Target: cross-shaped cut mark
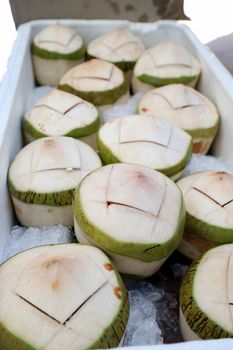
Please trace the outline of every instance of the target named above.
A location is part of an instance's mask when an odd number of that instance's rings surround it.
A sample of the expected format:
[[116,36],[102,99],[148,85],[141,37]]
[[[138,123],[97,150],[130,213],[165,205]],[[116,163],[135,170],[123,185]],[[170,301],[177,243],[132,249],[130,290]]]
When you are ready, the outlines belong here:
[[59,114],[64,116],[69,112],[76,107],[81,104],[82,104],[86,103],[84,101],[80,101],[76,103],[75,104],[70,106],[68,109],[63,112],[60,111],[46,104],[40,104],[33,107],[33,109],[35,109],[39,108],[44,107]]
[[28,300],[17,293],[15,293],[16,296],[43,314],[57,323],[64,326],[68,323],[75,314],[77,314],[80,309],[89,301],[103,288],[104,288],[108,281],[106,281],[95,291],[80,305],[76,308],[72,314],[68,316],[64,322],[61,322],[49,314],[45,311],[38,307],[34,304],[29,301]]
[[163,95],[157,92],[154,92],[151,94],[156,95],[160,97],[165,100],[170,107],[175,110],[181,110],[186,108],[195,107],[205,106],[205,104],[204,103],[196,104],[185,104],[181,106],[175,107],[173,105],[168,98],[167,98]]
[[192,189],[193,189],[209,199],[213,202],[219,206],[223,208],[232,202],[233,202],[233,199],[230,200],[222,204],[220,203],[215,199],[203,191],[199,189],[196,187],[192,187]]
[[65,43],[63,43],[57,40],[42,40],[44,39],[38,40],[38,43],[50,43],[59,45],[65,48],[68,46],[73,39],[74,37],[78,35],[78,33],[73,33],[70,37],[68,41]]

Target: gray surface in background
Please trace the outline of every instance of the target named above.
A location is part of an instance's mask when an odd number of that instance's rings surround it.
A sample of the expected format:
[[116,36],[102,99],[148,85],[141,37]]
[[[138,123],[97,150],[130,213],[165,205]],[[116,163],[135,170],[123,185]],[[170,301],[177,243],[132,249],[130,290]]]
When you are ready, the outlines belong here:
[[137,22],[152,22],[159,19],[187,19],[183,11],[183,4],[184,0],[41,0],[37,1],[33,0],[10,0],[11,7],[15,23],[17,27],[21,24],[28,21],[36,19],[59,19],[63,18],[78,19],[125,19]]

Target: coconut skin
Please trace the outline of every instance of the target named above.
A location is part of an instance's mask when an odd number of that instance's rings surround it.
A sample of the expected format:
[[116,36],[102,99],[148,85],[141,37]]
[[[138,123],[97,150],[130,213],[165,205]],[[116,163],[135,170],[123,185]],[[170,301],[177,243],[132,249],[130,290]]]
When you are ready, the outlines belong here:
[[179,45],[172,42],[165,42],[145,51],[135,65],[133,74],[132,83],[133,92],[136,93],[140,91],[146,92],[156,87],[159,87],[170,84],[184,84],[193,87],[197,84],[201,69],[200,63],[182,46]]
[[[202,339],[233,338],[233,331],[230,331],[223,326],[217,319],[204,310],[199,304],[202,300],[198,301],[195,289],[195,285],[197,282],[197,272],[201,269],[199,273],[202,273],[204,279],[211,282],[207,282],[205,288],[209,285],[210,289],[214,280],[211,275],[215,276],[215,271],[209,271],[206,265],[207,261],[215,259],[214,254],[221,265],[221,256],[224,256],[225,252],[223,250],[230,248],[232,249],[232,244],[211,249],[206,253],[194,260],[186,272],[181,285],[180,294],[180,307],[181,311],[180,316],[180,326],[183,337],[186,341]],[[218,291],[215,295],[216,300],[213,300],[213,309],[217,304],[219,298],[223,298],[223,292]],[[227,311],[223,308],[222,313]],[[225,285],[220,284],[224,289]],[[208,289],[206,289],[206,293],[208,293]],[[216,283],[218,283],[216,279]]]
[[[123,163],[130,163],[139,164],[150,167],[161,172],[175,181],[180,178],[186,165],[191,158],[192,150],[192,145],[191,138],[187,133],[178,135],[172,139],[182,138],[184,149],[182,156],[179,154],[177,163],[173,160],[174,155],[165,157],[165,161],[163,162],[159,161],[164,157],[164,147],[169,148],[169,143],[166,145],[166,136],[164,140],[160,134],[164,134],[164,130],[170,130],[171,124],[166,121],[154,116],[148,116],[133,115],[129,116],[119,117],[106,122],[99,130],[97,136],[97,148],[104,164]],[[139,144],[144,141],[144,153],[140,152],[140,157],[136,158],[135,157],[139,152],[139,150],[129,151],[133,144]],[[152,156],[151,146],[153,145],[158,153],[157,157]],[[133,128],[136,124],[137,121],[139,129],[135,129],[136,137],[134,134]],[[124,130],[124,140],[121,135],[122,141],[117,135],[123,134],[123,128]],[[174,127],[173,131],[170,132],[170,137],[173,132],[177,132],[179,130]],[[156,148],[160,145],[161,147],[160,151]],[[153,137],[152,136],[152,128],[154,128]],[[112,137],[107,136],[112,132]],[[155,127],[155,123],[158,123],[158,127]],[[184,142],[183,136],[187,140]],[[121,146],[125,147],[123,150]],[[160,133],[158,131],[160,127]],[[180,146],[179,149],[178,154],[180,151]]]
[[[1,294],[4,298],[0,304],[1,311],[0,324],[0,348],[6,350],[38,350],[43,347],[46,350],[53,350],[59,347],[75,350],[116,347],[120,344],[123,338],[128,319],[129,309],[129,305],[126,290],[121,277],[108,257],[98,249],[93,247],[76,244],[65,244],[39,247],[20,253],[9,259],[1,265],[0,270],[1,280],[5,279],[8,272],[10,275],[10,283],[14,282],[14,272],[23,266],[24,260],[29,262],[24,268],[22,275],[26,283],[28,283],[27,276],[28,269],[31,277],[31,288],[35,287],[33,284],[37,283],[47,289],[48,293],[53,294],[56,301],[46,309],[46,303],[36,289],[34,296],[19,282],[15,290],[10,290],[9,285],[2,288]],[[81,261],[80,254],[85,260],[89,259],[91,263],[87,262],[91,267],[87,270],[85,278],[93,278],[94,273],[93,268],[97,271],[99,269],[104,273],[106,282],[101,285],[96,291],[91,287],[94,290],[88,300],[88,295],[81,308],[76,309],[74,301],[74,310],[71,308],[67,315],[72,313],[71,317],[67,317],[67,321],[61,323],[52,318],[53,313],[62,315],[64,303],[60,300],[62,291],[66,292],[66,288],[62,282],[65,277],[68,284],[70,277],[65,268],[69,264],[77,259]],[[73,329],[80,327],[72,320],[76,317],[76,313],[80,313],[81,318],[87,326],[90,321],[84,313],[84,307],[86,307],[86,313],[90,312],[95,319],[98,306],[96,298],[101,288],[105,288],[108,299],[112,299],[112,304],[105,301],[101,311],[102,316],[101,323],[104,326],[102,332],[99,323],[94,328],[94,340],[86,339],[84,335],[78,331],[74,340]],[[14,313],[12,307],[9,308],[9,312],[5,316],[4,302],[9,302],[9,294],[12,294],[11,299],[14,299],[14,303],[18,302],[18,306],[24,316],[23,322],[14,323]],[[35,274],[32,279],[30,268],[30,261],[34,264],[38,261],[39,263],[36,267],[39,274]],[[79,286],[76,281],[71,281],[72,283],[71,287],[76,288],[77,294]],[[109,294],[110,290],[104,287],[110,283],[113,289],[112,295]],[[39,308],[34,304],[38,294]],[[91,301],[93,305],[92,311],[87,308]],[[112,312],[112,320],[109,319],[108,312]],[[71,273],[76,273],[70,266]],[[99,301],[103,304],[103,300],[99,297]],[[93,265],[93,259],[96,263],[95,268]],[[40,337],[38,333],[38,327],[40,330]],[[80,275],[84,272],[80,269]],[[47,286],[42,283],[48,282]],[[49,284],[51,280],[51,291]],[[33,312],[35,319],[37,320],[33,320]],[[107,316],[105,321],[102,319]]]
[[99,111],[101,115],[104,110],[109,108],[115,105],[128,102],[129,96],[129,87],[122,71],[117,67],[111,63],[97,59],[92,59],[68,71],[62,78],[59,83],[59,89],[78,96],[87,101],[91,102]]
[[144,95],[141,100],[138,107],[138,112],[143,115],[153,115],[158,116],[167,120],[176,126],[181,128],[191,135],[193,140],[193,152],[205,154],[207,153],[216,135],[219,127],[219,117],[217,109],[212,102],[199,92],[188,86],[181,84],[171,84],[157,89],[151,90]]
[[8,185],[17,217],[21,224],[25,226],[43,226],[60,224],[66,226],[73,226],[72,209],[71,205],[73,196],[74,189],[82,178],[89,172],[101,166],[101,161],[97,155],[91,147],[81,142],[71,138],[65,137],[48,137],[37,140],[23,148],[18,154],[10,167],[8,175]]
[[[103,175],[95,171],[86,177],[80,184],[76,190],[73,203],[73,208],[75,227],[75,232],[78,240],[82,243],[89,244],[93,244],[99,247],[111,256],[120,272],[136,276],[147,277],[156,272],[166,259],[178,245],[182,237],[185,219],[185,211],[182,198],[176,190],[174,183],[170,183],[170,180],[163,175],[159,173],[155,176],[153,170],[141,166],[129,164],[114,164],[100,169]],[[107,228],[100,222],[96,224],[93,220],[91,212],[95,211],[100,210],[99,217],[102,217],[101,214],[104,207],[95,207],[95,203],[102,203],[98,196],[105,183],[105,177],[109,170],[112,175],[115,172],[126,172],[126,177],[134,171],[141,175],[141,179],[136,177],[134,181],[141,181],[142,189],[147,183],[154,182],[150,178],[157,177],[162,181],[168,182],[168,192],[162,196],[169,196],[173,193],[172,197],[178,207],[174,213],[174,231],[169,224],[167,236],[159,236],[152,238],[147,241],[147,231],[144,232],[146,240],[143,243],[144,237],[138,236],[136,240],[126,238],[121,239],[122,232],[119,227],[115,233],[109,233]],[[152,222],[148,221],[147,212],[142,214],[143,210],[125,204],[134,198],[128,199],[124,198],[122,204],[120,199],[113,202],[113,206],[116,205],[113,209],[109,209],[109,215],[114,215],[113,223],[117,214],[125,216],[116,220],[124,221],[130,220],[131,215],[144,215],[148,226],[144,229],[151,230],[149,228]],[[94,193],[94,189],[93,184],[97,183],[96,177],[103,177],[103,183],[99,184],[98,195],[91,200],[90,199],[91,213],[88,211],[89,201],[87,193]],[[152,186],[152,191],[162,191],[161,183],[157,183],[158,189]],[[163,200],[167,203],[168,199],[163,199],[159,211],[165,213],[163,207]],[[124,189],[124,196],[127,196],[127,186]],[[129,212],[121,212],[127,207],[129,207]],[[109,224],[111,224],[111,216],[108,216]],[[121,197],[120,187],[117,196]],[[145,207],[149,205],[146,198]],[[140,235],[140,228],[137,234],[135,231],[135,235]],[[156,196],[160,198],[161,192]],[[143,208],[142,202],[139,208]],[[144,177],[146,183],[143,185]],[[148,190],[144,189],[147,192],[149,196]]]
[[70,69],[83,61],[85,53],[85,47],[81,38],[76,32],[65,26],[58,23],[45,28],[34,37],[31,48],[34,71],[37,83],[41,85],[46,85],[57,86],[61,77]]
[[76,138],[86,143],[95,148],[96,146],[96,132],[98,131],[100,123],[100,118],[94,105],[75,96],[59,90],[54,89],[34,105],[25,115],[23,121],[23,128],[25,139],[27,143],[31,142],[39,138],[53,136],[66,136]]
[[212,247],[233,242],[233,222],[231,222],[231,196],[233,185],[233,174],[220,171],[213,171],[211,172],[204,172],[191,175],[180,180],[177,183],[183,193],[186,209],[187,217],[186,215],[185,234],[182,243],[178,250],[191,259],[196,258],[200,254],[205,252]]

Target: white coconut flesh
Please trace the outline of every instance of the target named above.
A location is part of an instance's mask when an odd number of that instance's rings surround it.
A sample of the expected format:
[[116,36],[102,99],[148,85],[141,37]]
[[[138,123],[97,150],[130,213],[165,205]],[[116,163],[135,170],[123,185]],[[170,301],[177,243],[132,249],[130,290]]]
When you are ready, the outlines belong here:
[[81,48],[83,44],[83,41],[79,34],[68,27],[58,23],[47,27],[40,32],[34,37],[33,42],[37,47],[48,51],[58,53],[65,54],[69,54],[74,52]]
[[[219,119],[217,110],[213,103],[200,93],[192,88],[182,84],[171,84],[163,87],[151,90],[144,95],[140,101],[138,109],[140,114],[151,115],[158,116],[167,120],[178,127],[183,129],[192,135],[194,132],[193,139],[194,143],[202,141],[206,143],[207,142],[212,141],[216,133]],[[203,131],[208,133],[208,137],[206,136],[202,137]],[[194,152],[196,147],[194,145]]]
[[[148,245],[164,247],[168,241],[177,238],[177,245],[183,232],[179,232],[182,219],[182,197],[175,184],[167,177],[149,168],[131,164],[116,164],[103,167],[93,172],[82,181],[79,188],[76,192],[73,204],[73,210],[76,221],[76,234],[78,239],[98,245],[112,254],[114,260],[118,268],[122,271],[122,267],[117,263],[120,256],[132,258],[127,260],[128,264],[124,266],[124,273],[128,273],[136,275],[143,275],[156,269],[156,265],[161,264],[161,259],[168,257],[175,248],[169,248],[159,256],[159,252],[147,260],[147,246],[143,249],[143,245]],[[133,246],[128,253],[123,245],[131,244],[136,248],[142,246],[143,253],[135,254]],[[93,227],[89,231],[87,222]],[[148,248],[148,255],[152,252]],[[157,263],[152,266],[152,261]],[[117,247],[120,242],[121,248]]]
[[[182,170],[185,166],[185,160],[188,156],[189,150],[191,146],[191,137],[185,132],[163,119],[153,116],[135,115],[131,115],[113,119],[104,124],[100,129],[98,134],[100,155],[106,162],[108,159],[108,154],[111,153],[120,162],[140,164],[157,170],[164,171],[169,168],[177,165],[178,169],[168,176],[175,175],[178,171]],[[184,162],[182,169],[178,167],[181,162]],[[101,148],[101,142],[103,146]]]
[[200,74],[201,68],[200,64],[197,59],[188,52],[184,47],[179,45],[172,42],[166,42],[158,45],[152,48],[146,50],[141,56],[137,62],[134,69],[133,76],[134,74],[133,84],[133,88],[135,93],[141,90],[145,92],[154,87],[149,83],[142,82],[140,79],[141,76],[145,75],[152,78],[165,79],[177,79],[181,78],[180,84],[182,81],[182,77],[194,77],[196,78],[186,84],[194,87]]
[[[214,226],[222,228],[232,228],[232,241],[233,239],[233,174],[220,171],[213,171],[211,172],[205,172],[192,175],[179,180],[178,184],[183,194],[185,202],[186,210],[189,214],[202,221]],[[198,234],[198,230],[196,230],[196,234]]]
[[[49,224],[55,220],[54,224],[62,223],[63,219],[67,222],[66,216],[58,218],[63,208],[67,214],[67,205],[69,206],[68,211],[71,213],[71,201],[65,198],[68,197],[68,192],[73,190],[83,178],[91,171],[101,166],[101,161],[93,149],[89,146],[80,141],[66,137],[49,137],[37,140],[23,148],[18,154],[12,164],[9,171],[9,177],[10,189],[13,199],[16,199],[15,203],[17,208],[16,212],[19,220],[23,225],[28,226],[28,223],[36,222],[37,226]],[[51,201],[47,203],[46,195],[52,195]],[[41,215],[40,210],[47,213],[47,215]],[[58,212],[56,215],[56,207],[60,207]],[[71,214],[70,214],[70,225],[72,225]],[[57,200],[52,198],[57,195]],[[37,219],[41,218],[41,222]]]
[[[199,338],[208,339],[222,337],[232,337],[233,335],[233,273],[233,244],[226,244],[212,249],[203,255],[199,261],[188,270],[182,286],[180,299],[182,312],[184,317],[181,317],[181,322],[183,329],[183,335],[186,340],[192,340],[191,333],[187,330],[191,329]],[[192,301],[188,307],[189,300],[193,300]],[[186,324],[184,321],[188,321]]]
[[[44,134],[44,136],[62,136],[75,131],[80,131],[80,129],[84,128],[88,129],[93,122],[98,122],[98,112],[94,105],[76,96],[60,90],[54,89],[39,101],[27,112],[24,119],[34,130],[34,139],[37,132],[40,134]],[[87,131],[85,136],[89,136]]]
[[105,334],[108,327],[114,327],[114,319],[121,317],[121,329],[115,329],[117,338],[123,336],[124,330],[127,320],[127,301],[124,287],[122,282],[114,270],[110,261],[105,254],[96,248],[77,244],[66,244],[68,245],[45,246],[32,249],[19,254],[10,259],[1,266],[0,271],[1,284],[0,289],[1,298],[0,303],[0,312],[1,332],[10,332],[4,337],[0,337],[0,348],[18,349],[19,341],[24,342],[24,348],[51,350],[62,349],[79,350],[89,348],[99,340],[104,339],[101,345],[110,346],[117,346],[121,339],[107,338]]
[[90,42],[87,48],[87,53],[91,56],[108,61],[115,63],[116,62],[136,62],[141,55],[145,49],[145,47],[141,40],[135,35],[127,29],[123,28],[124,29],[118,29],[111,32],[105,34],[97,38]]
[[[77,91],[79,93],[102,93],[112,91],[112,94],[114,94],[116,89],[120,87],[125,81],[124,75],[122,71],[117,67],[113,64],[102,60],[97,59],[93,59],[75,67],[70,70],[64,75],[60,81],[59,86],[65,85],[70,87],[73,91]],[[123,91],[120,97],[126,94],[129,99],[129,92],[121,90]],[[99,104],[97,105],[93,102],[94,106],[95,104],[98,109],[99,106],[108,105],[108,103]],[[114,103],[118,103],[115,100]]]

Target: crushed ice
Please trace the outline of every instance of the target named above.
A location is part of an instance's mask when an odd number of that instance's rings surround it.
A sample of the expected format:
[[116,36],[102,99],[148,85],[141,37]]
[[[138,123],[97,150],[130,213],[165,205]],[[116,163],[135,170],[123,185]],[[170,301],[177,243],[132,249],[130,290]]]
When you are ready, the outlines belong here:
[[161,331],[156,320],[156,314],[157,314],[155,302],[159,301],[163,296],[165,292],[161,289],[157,288],[152,284],[146,281],[137,281],[133,289],[130,288],[128,291],[129,300],[130,304],[130,313],[124,341],[124,346],[147,345],[163,344],[163,339]]
[[117,117],[125,116],[137,113],[137,111],[138,105],[143,95],[143,94],[141,91],[130,98],[128,102],[126,104],[118,105],[115,106],[106,110],[103,115],[103,119],[105,123],[106,122],[111,119]]
[[193,154],[190,161],[186,167],[182,176],[182,177],[186,176],[202,171],[214,170],[227,171],[232,171],[233,169],[220,158],[214,156],[198,154]]
[[26,111],[27,111],[31,108],[42,98],[46,95],[52,90],[55,88],[50,86],[45,85],[44,86],[36,87],[34,88],[28,97],[27,101],[26,102]]
[[71,243],[76,241],[74,234],[73,229],[59,225],[54,226],[42,227],[31,227],[27,228],[19,226],[14,226],[7,240],[3,256],[3,261],[16,254],[22,251],[38,246],[49,244],[54,244]]

